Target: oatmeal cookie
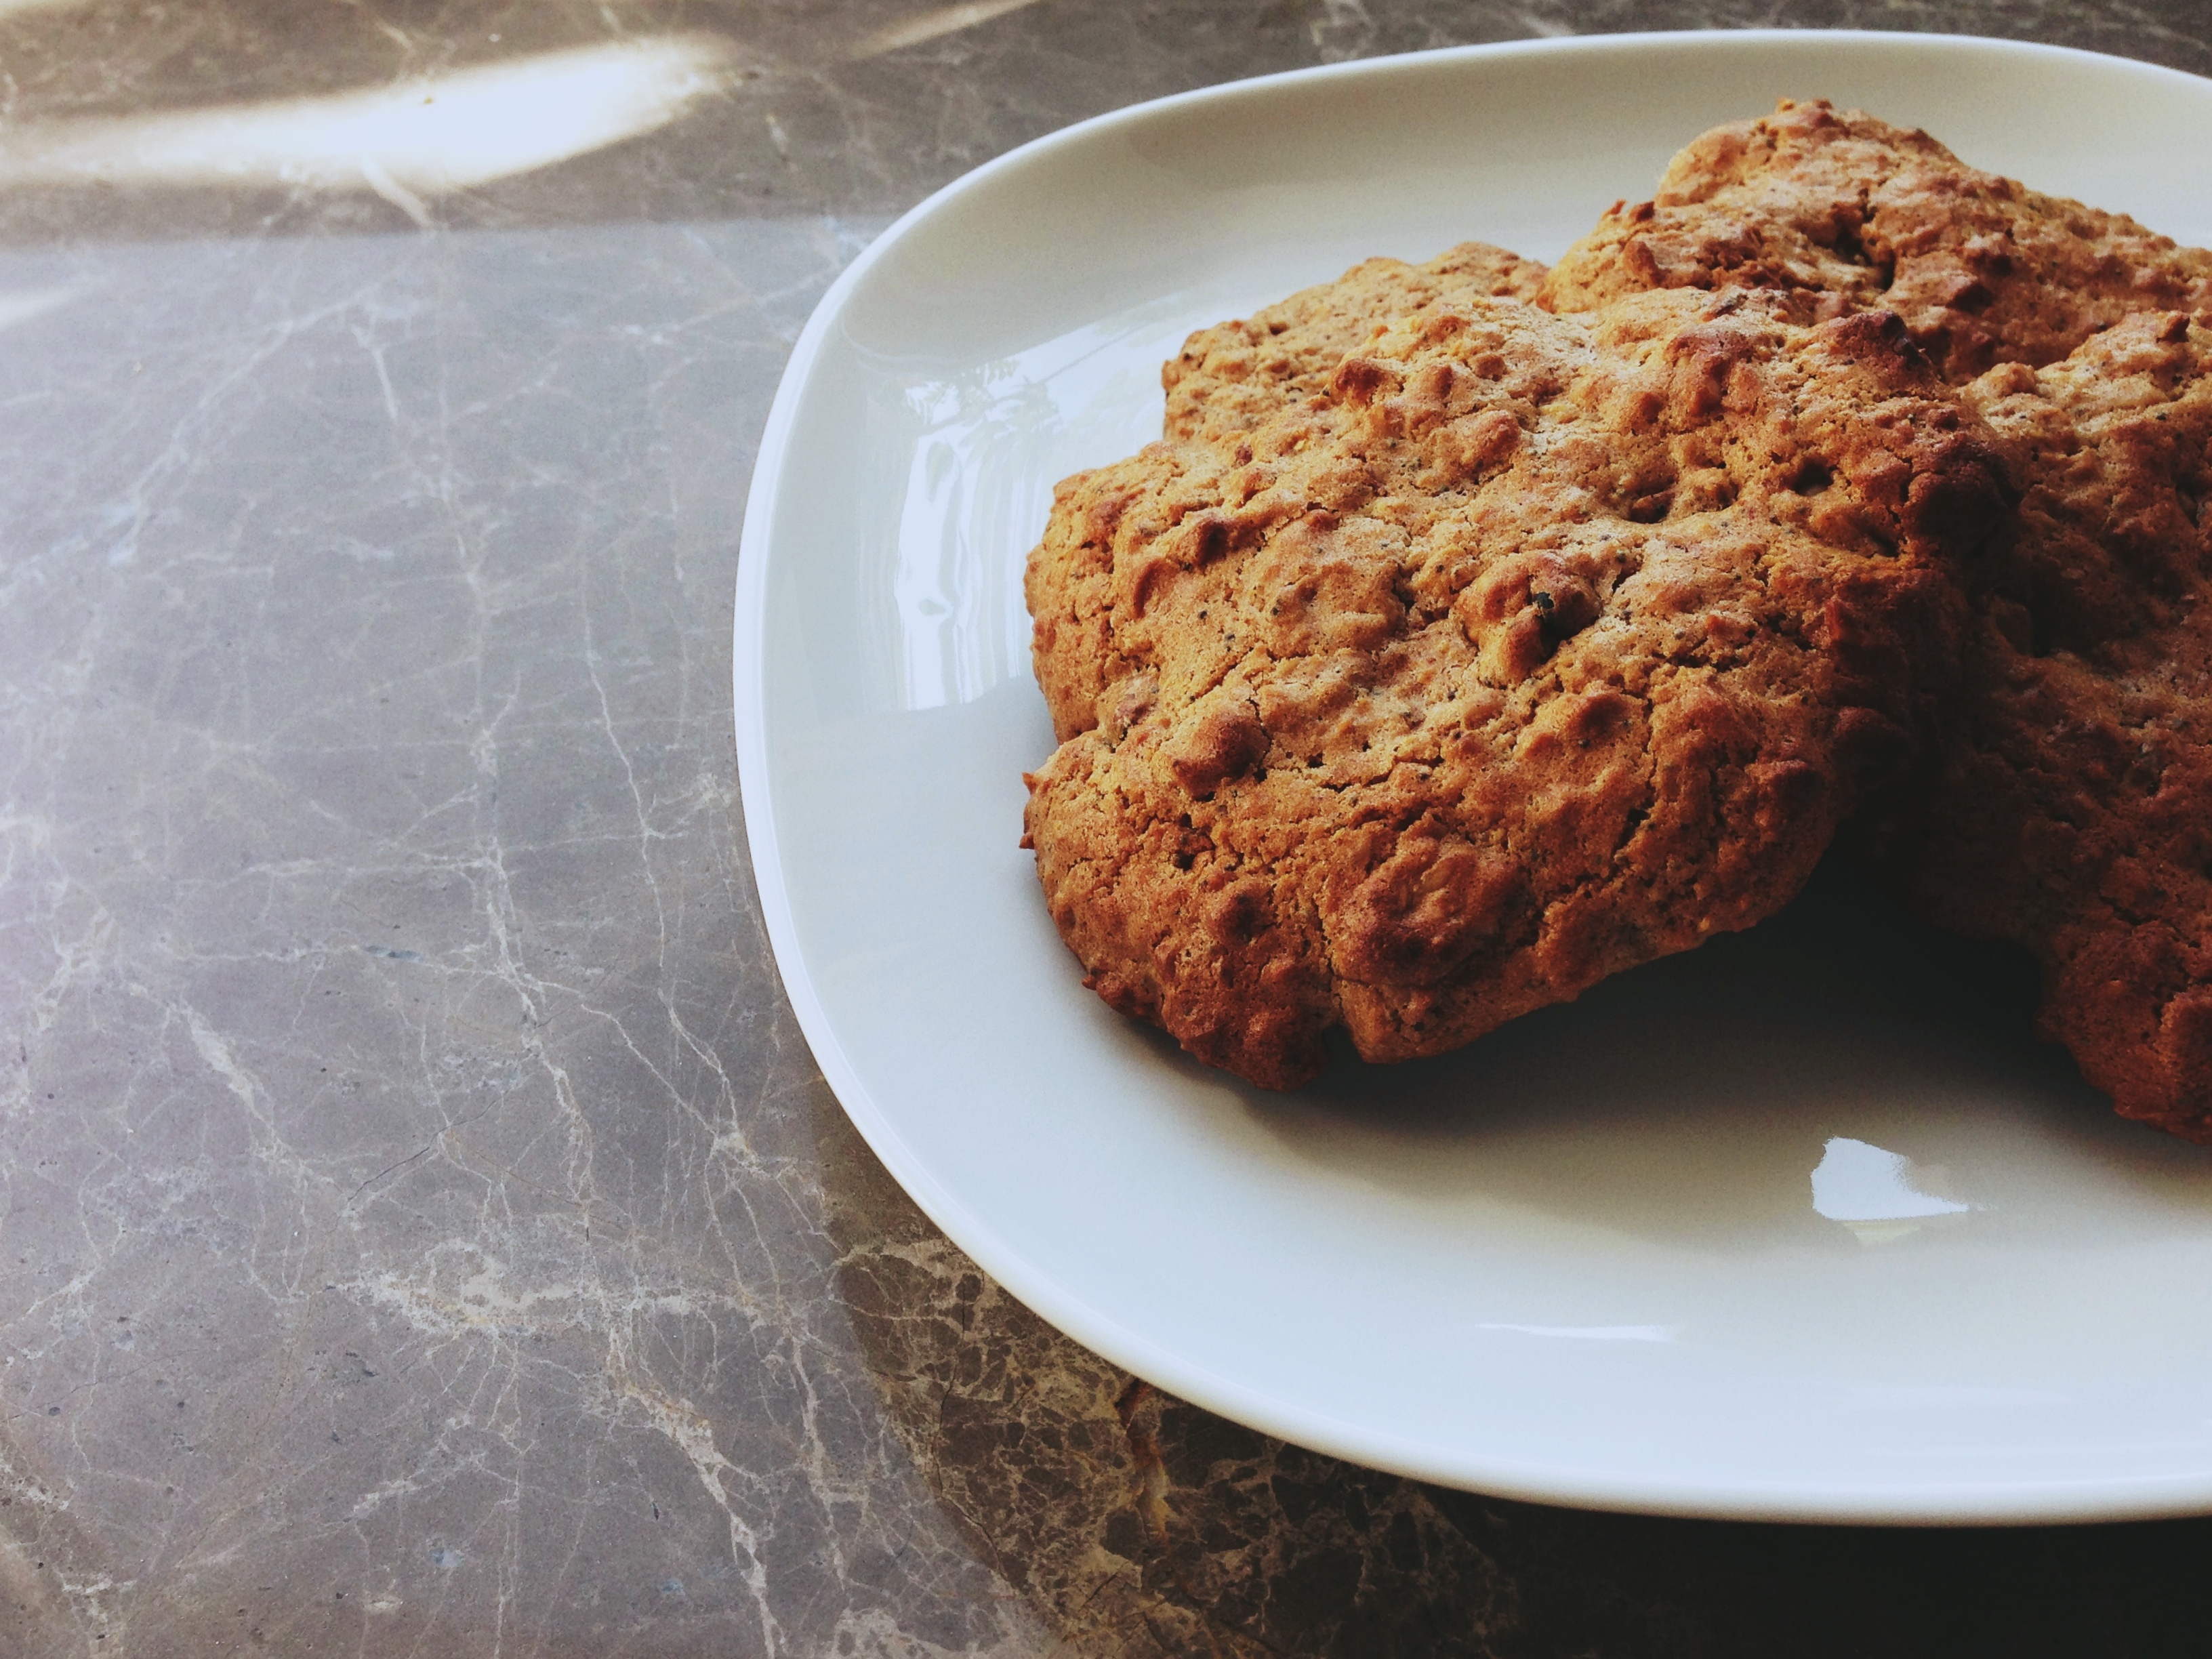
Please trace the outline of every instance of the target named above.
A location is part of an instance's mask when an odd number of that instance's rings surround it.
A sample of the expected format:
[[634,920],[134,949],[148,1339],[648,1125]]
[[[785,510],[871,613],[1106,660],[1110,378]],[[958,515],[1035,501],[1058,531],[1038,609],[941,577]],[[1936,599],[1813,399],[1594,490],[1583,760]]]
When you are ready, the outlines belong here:
[[2041,1024],[2124,1114],[2198,1139],[2212,1139],[2212,647],[2207,456],[2212,436],[2204,325],[2212,301],[2212,252],[2180,246],[2134,222],[1967,168],[1930,137],[1819,104],[1785,104],[1770,118],[1716,129],[1676,157],[1651,204],[1613,210],[1555,267],[1540,301],[1569,311],[1644,289],[1768,285],[1831,312],[1896,312],[1998,436],[2023,499],[2017,520],[1971,568],[1958,701],[1948,707],[1927,787],[1881,825],[1858,825],[1860,848],[1923,915],[1954,930],[2024,944],[2045,969]]
[[1707,133],[1674,160],[1654,202],[1613,212],[1557,266],[1541,299],[1567,310],[1646,289],[1771,284],[1829,311],[1895,310],[1998,435],[2024,499],[2016,521],[1971,568],[1960,691],[1935,744],[1936,769],[1885,823],[1856,826],[1860,848],[1923,915],[1957,931],[2025,945],[2045,971],[2040,1023],[2124,1113],[2201,1140],[2212,1132],[2212,623],[2207,471],[2212,434],[2204,325],[2212,300],[2212,252],[2180,246],[2134,223],[1965,167],[1932,139],[1819,104],[1784,105],[1774,117]]
[[1626,293],[1663,288],[1779,288],[1819,292],[1836,308],[1882,308],[1896,313],[1948,380],[1960,383],[2002,362],[2039,367],[2062,358],[2089,336],[2136,312],[2198,309],[2212,303],[2212,252],[2180,246],[2126,217],[2028,190],[2014,181],[1966,166],[1932,137],[1821,102],[1784,101],[1772,116],[1714,129],[1674,158],[1651,201],[1616,206],[1550,272],[1538,302],[1563,312],[1588,310]]
[[1025,826],[1055,923],[1108,1003],[1164,1026],[1198,1058],[1273,1088],[1298,1085],[1322,1066],[1324,1030],[1340,1023],[1370,1060],[1435,1054],[1626,967],[1756,922],[1793,896],[1870,781],[1908,765],[1954,658],[1959,589],[1952,568],[2004,520],[2007,485],[1986,434],[1933,380],[1893,318],[1861,314],[1818,325],[1783,295],[1667,292],[1569,318],[1476,294],[1430,301],[1364,340],[1311,396],[1066,481],[1026,574],[1036,665],[1061,745],[1030,779]]
[[1199,440],[1239,433],[1273,417],[1291,404],[1327,395],[1329,380],[1344,356],[1380,332],[1388,323],[1428,304],[1482,297],[1532,300],[1547,274],[1544,265],[1491,245],[1468,241],[1420,265],[1381,258],[1366,260],[1334,282],[1307,289],[1252,314],[1194,332],[1161,373],[1167,397],[1164,433],[1169,440]]
[[2009,364],[1976,380],[1960,396],[2001,434],[2026,485],[2017,526],[1980,571],[1965,645],[1963,690],[1919,833],[1887,849],[1884,862],[1924,915],[1959,932],[2022,943],[2040,959],[2045,986],[2040,1023],[2123,1113],[2199,1140],[2212,1140],[2212,331],[2179,312],[2134,315],[2042,370]]

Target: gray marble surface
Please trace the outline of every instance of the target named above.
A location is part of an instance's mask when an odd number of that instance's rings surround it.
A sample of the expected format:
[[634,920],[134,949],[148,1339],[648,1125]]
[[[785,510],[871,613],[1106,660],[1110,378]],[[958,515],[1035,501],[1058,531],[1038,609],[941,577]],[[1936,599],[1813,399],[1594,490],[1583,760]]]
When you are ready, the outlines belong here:
[[[1952,29],[2074,43],[2212,71],[2212,21],[2190,1],[1159,0],[1155,3],[355,3],[0,0],[0,1657],[274,1652],[393,1656],[2136,1654],[2193,1651],[2207,1522],[2000,1533],[1726,1526],[1576,1514],[1437,1491],[1290,1449],[1158,1395],[1042,1327],[915,1212],[843,1122],[782,1000],[750,884],[732,751],[728,643],[738,526],[754,448],[785,353],[821,289],[891,215],[988,155],[1097,110],[1243,74],[1389,50],[1595,29],[1786,23]],[[461,179],[374,137],[385,88],[493,99],[514,65],[622,66],[661,50],[654,105],[569,156]]]

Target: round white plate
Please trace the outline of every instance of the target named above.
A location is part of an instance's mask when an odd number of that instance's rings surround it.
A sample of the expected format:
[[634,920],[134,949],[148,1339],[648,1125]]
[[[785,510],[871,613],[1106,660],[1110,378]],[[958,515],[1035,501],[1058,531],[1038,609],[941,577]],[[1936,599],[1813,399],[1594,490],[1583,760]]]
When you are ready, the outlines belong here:
[[800,338],[771,414],[744,526],[734,644],[738,742],[750,846],[778,963],[815,1055],[860,1131],[933,1219],[1016,1295],[1079,1341],[1188,1401],[1310,1447],[1431,1480],[1558,1502],[1711,1516],[1917,1521],[2144,1516],[2212,1507],[2212,1155],[2112,1120],[2060,1055],[2031,1040],[2032,975],[2019,958],[1920,931],[1840,870],[1766,927],[1627,975],[1442,1060],[1386,1069],[1342,1060],[1311,1091],[1272,1097],[1200,1066],[1082,990],[1020,849],[1021,774],[1053,748],[1029,665],[1018,577],[1057,479],[1158,435],[1158,365],[1186,333],[1384,253],[1419,259],[1470,237],[1553,257],[1617,198],[1647,195],[1670,153],[1708,125],[1817,95],[1931,130],[1969,161],[2212,242],[2212,82],[2120,60],[1980,40],[1762,32],[1563,40],[1358,64],[1232,85],[1120,112],[1034,143],[940,191],[874,244],[830,290]]

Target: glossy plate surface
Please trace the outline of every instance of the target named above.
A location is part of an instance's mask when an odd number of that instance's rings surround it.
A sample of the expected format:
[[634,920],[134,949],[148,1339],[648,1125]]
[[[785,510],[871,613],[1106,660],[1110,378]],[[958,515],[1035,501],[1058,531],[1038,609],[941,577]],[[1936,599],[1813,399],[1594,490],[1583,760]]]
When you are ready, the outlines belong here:
[[1819,95],[1930,130],[1971,161],[2137,216],[2188,241],[2212,240],[2212,82],[2113,59],[1960,39],[1765,33],[1555,41],[1354,64],[1220,88],[1112,115],[1032,144],[942,191],[877,242],[832,289],[801,337],[773,410],[744,528],[734,644],[738,751],[750,846],[778,962],[814,1053],[851,1117],[894,1174],[949,1235],[1030,1306],[1079,1340],[1185,1399],[1316,1449],[1438,1481],[1554,1501],[1715,1516],[1922,1521],[2145,1515],[2212,1508],[2212,1154],[2121,1124],[2027,1029],[2033,975],[2020,959],[1919,931],[1840,870],[1765,927],[1625,976],[1448,1058],[1389,1070],[1341,1061],[1315,1090],[1273,1097],[1203,1069],[1096,1002],[1051,927],[1019,836],[1023,772],[1053,747],[1029,667],[1018,576],[1058,478],[1158,435],[1158,366],[1191,328],[1250,309],[1377,252],[1420,259],[1471,236],[1553,257],[1615,199],[1647,195],[1670,153],[1707,125]]

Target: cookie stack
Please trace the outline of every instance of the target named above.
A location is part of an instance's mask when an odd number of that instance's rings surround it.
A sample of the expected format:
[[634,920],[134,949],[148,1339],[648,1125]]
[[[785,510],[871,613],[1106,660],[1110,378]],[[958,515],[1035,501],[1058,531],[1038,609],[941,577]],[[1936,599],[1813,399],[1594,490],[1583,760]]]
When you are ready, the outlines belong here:
[[1419,267],[1379,259],[1244,320],[1200,331],[1168,368],[1164,441],[1063,484],[1026,574],[1036,665],[1060,747],[1030,779],[1026,829],[1055,922],[1103,998],[1170,1031],[1196,1057],[1272,1088],[1309,1080],[1336,1024],[1373,1060],[1437,1054],[1620,969],[1758,921],[1789,901],[1839,834],[1930,920],[2033,950],[2045,969],[2045,1024],[2125,1114],[2212,1139],[2212,611],[2202,603],[2212,555],[2212,255],[1966,166],[1930,138],[1822,104],[1784,104],[1773,117],[1707,133],[1674,160],[1652,202],[1615,207],[1552,270],[1474,244]]

